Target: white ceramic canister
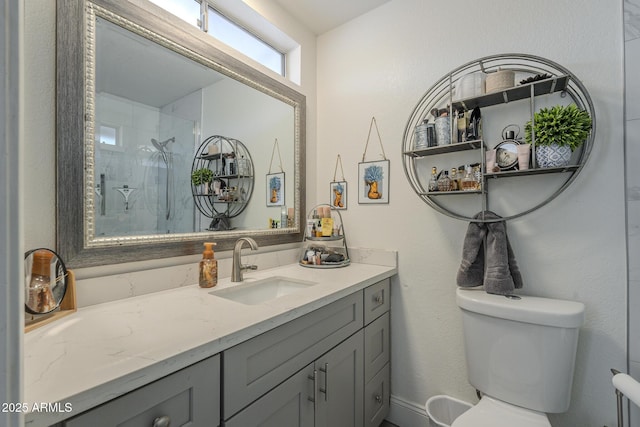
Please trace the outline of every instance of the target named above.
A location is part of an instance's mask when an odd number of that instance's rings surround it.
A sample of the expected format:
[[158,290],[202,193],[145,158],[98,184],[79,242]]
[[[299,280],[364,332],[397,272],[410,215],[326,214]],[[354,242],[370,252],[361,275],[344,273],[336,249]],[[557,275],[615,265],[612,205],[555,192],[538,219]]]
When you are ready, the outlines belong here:
[[473,72],[475,73],[470,73],[460,78],[456,86],[456,92],[455,90],[456,99],[463,99],[475,97],[485,94],[485,83],[487,76],[487,74],[483,72]]

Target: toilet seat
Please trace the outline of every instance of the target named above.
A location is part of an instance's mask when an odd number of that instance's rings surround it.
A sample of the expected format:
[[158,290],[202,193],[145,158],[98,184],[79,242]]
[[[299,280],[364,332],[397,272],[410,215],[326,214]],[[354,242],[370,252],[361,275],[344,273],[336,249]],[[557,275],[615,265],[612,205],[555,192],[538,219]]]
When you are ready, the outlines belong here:
[[461,415],[452,423],[451,427],[552,427],[546,415],[547,414],[512,405],[490,397],[485,395],[481,399],[476,405]]

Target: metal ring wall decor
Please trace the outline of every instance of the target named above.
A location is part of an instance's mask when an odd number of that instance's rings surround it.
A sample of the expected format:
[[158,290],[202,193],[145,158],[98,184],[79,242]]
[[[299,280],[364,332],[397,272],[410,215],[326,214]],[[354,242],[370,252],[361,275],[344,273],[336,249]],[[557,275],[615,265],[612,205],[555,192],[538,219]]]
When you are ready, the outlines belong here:
[[[566,68],[548,59],[526,54],[499,54],[478,59],[462,65],[441,78],[419,100],[407,122],[404,132],[402,152],[405,174],[417,195],[434,209],[450,217],[470,222],[491,222],[496,220],[473,218],[476,213],[490,209],[489,188],[498,178],[505,179],[516,177],[553,174],[558,180],[557,189],[550,189],[548,197],[532,206],[525,206],[503,216],[500,220],[508,220],[523,216],[549,203],[571,184],[585,165],[593,146],[596,130],[595,110],[591,98],[581,81]],[[496,172],[485,170],[485,151],[487,142],[482,139],[428,147],[414,145],[416,127],[424,122],[434,112],[448,111],[448,116],[452,119],[454,111],[470,111],[477,107],[483,109],[483,119],[492,114],[489,109],[485,114],[484,108],[517,101],[526,106],[528,102],[532,122],[536,108],[536,100],[555,93],[563,97],[568,96],[577,107],[588,112],[592,122],[591,132],[581,147],[575,151],[571,165],[555,168],[535,168],[535,133],[532,139],[531,153],[534,167],[527,170],[508,170]],[[461,152],[467,150],[478,150],[479,156],[481,190],[473,192],[452,191],[456,194],[468,193],[450,198],[428,190],[429,172],[428,159],[435,159],[436,155]],[[516,75],[527,76],[521,83],[509,88],[501,88],[493,92],[465,98],[457,99],[454,91],[462,85],[461,78],[477,72],[492,73],[501,70],[513,70]],[[471,209],[468,200],[460,203],[458,197],[475,197],[476,201]],[[451,125],[452,138],[456,129]]]
[[246,209],[252,194],[254,185],[254,171],[253,162],[249,151],[245,145],[239,140],[218,135],[214,135],[207,138],[202,142],[196,152],[192,166],[192,176],[199,171],[209,171],[210,180],[204,180],[207,184],[206,189],[192,182],[192,191],[196,206],[203,215],[209,218],[214,218],[221,215],[227,218],[236,217]]

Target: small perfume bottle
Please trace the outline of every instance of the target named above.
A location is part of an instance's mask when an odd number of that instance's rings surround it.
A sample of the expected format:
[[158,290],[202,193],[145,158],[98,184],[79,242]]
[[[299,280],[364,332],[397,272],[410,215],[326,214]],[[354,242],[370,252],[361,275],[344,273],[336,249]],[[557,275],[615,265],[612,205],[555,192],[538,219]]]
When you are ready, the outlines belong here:
[[462,180],[462,190],[465,191],[471,191],[476,190],[477,184],[477,183],[473,175],[473,172],[471,166],[467,166],[464,178]]
[[439,178],[437,182],[439,192],[440,191],[451,191],[451,179],[449,178],[448,171],[444,171],[443,175]]
[[451,191],[455,191],[459,190],[458,185],[457,168],[452,168],[451,171],[451,177],[450,175],[451,183]]
[[438,190],[437,175],[437,171],[436,167],[432,167],[431,176],[431,177],[428,184],[428,190],[429,192],[433,192]]

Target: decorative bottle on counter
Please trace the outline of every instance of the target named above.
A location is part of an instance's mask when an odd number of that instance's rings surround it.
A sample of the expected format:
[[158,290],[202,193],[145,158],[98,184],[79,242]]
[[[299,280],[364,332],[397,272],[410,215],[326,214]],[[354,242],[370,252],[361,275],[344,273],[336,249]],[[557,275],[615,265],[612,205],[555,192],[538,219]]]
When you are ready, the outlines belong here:
[[428,184],[428,190],[429,192],[433,192],[438,190],[437,175],[437,169],[434,165],[431,172],[431,177]]
[[217,261],[214,257],[213,247],[217,243],[209,242],[205,242],[204,245],[205,249],[203,252],[203,257],[199,264],[199,287],[208,288],[216,286],[218,277],[217,265]]
[[47,250],[36,250],[33,255],[33,261],[30,282],[28,286],[28,295],[27,306],[38,313],[47,313],[53,310],[58,306],[51,289],[51,260],[54,254]]

